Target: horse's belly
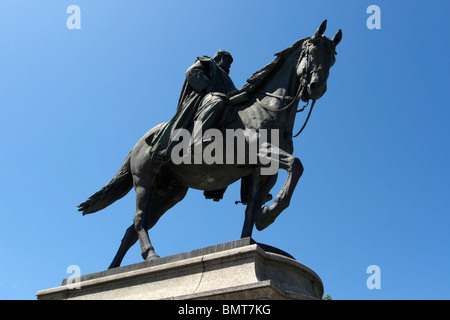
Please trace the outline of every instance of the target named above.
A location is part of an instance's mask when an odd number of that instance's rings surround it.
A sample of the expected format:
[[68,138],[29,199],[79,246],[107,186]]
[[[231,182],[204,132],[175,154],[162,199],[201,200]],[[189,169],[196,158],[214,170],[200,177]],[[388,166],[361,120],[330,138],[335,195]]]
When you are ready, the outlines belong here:
[[250,169],[246,168],[240,168],[233,165],[224,165],[214,164],[210,165],[202,164],[178,164],[180,165],[171,164],[169,166],[170,170],[176,179],[186,186],[190,188],[207,191],[212,190],[216,190],[224,188],[235,182],[241,178],[251,173]]

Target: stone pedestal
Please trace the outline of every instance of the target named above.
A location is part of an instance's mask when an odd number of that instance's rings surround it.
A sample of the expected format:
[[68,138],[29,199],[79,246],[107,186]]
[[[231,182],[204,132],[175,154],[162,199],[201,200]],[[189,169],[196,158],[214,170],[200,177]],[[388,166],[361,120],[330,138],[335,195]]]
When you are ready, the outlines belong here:
[[323,285],[316,273],[287,254],[275,248],[266,245],[258,244],[250,238],[245,238],[238,240],[154,260],[81,276],[80,289],[72,289],[66,284],[67,280],[59,287],[38,291],[37,296],[39,300],[58,299],[88,299],[92,300],[115,299],[150,299],[155,300],[166,299],[222,299],[226,300],[287,299],[291,300],[320,299],[323,294]]

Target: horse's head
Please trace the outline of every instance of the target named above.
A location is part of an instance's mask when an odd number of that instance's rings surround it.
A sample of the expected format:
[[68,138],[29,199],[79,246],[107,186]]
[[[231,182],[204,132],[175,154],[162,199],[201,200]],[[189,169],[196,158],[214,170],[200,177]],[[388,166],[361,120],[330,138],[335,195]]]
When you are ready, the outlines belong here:
[[325,20],[312,37],[304,41],[302,47],[300,57],[297,66],[297,75],[300,79],[301,91],[300,97],[302,101],[307,102],[309,99],[316,100],[323,96],[327,89],[327,80],[329,75],[329,71],[335,62],[336,48],[342,38],[342,32],[340,29],[332,40],[324,36],[323,33],[325,32],[327,19]]

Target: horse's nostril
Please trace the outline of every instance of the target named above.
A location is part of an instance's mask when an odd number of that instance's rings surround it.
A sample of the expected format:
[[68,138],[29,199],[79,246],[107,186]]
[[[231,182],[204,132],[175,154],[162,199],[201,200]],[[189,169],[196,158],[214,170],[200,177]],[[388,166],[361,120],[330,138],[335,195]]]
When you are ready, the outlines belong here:
[[310,88],[313,90],[319,89],[320,85],[319,82],[314,82],[310,84]]
[[321,97],[323,95],[324,91],[324,85],[319,82],[311,82],[308,88],[308,92],[311,99],[317,99]]
[[314,93],[313,94],[318,92],[319,90],[320,92],[321,86],[319,82],[312,82],[311,84],[310,82],[309,90],[310,88],[310,93]]

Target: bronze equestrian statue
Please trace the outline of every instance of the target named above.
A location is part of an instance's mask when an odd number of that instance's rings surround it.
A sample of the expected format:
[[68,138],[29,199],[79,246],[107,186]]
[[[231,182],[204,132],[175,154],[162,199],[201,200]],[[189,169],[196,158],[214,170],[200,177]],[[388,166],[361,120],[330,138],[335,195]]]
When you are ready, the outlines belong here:
[[[187,111],[197,113],[186,118],[193,119],[200,117],[201,111],[206,110],[216,119],[206,127],[214,126],[222,133],[230,131],[243,133],[246,150],[257,145],[254,158],[233,144],[234,151],[227,149],[227,154],[231,152],[236,160],[241,154],[245,154],[245,158],[235,162],[197,163],[188,161],[175,164],[174,157],[176,144],[167,139],[167,132],[174,132],[176,128],[185,129],[192,133],[196,130],[191,122],[176,126],[176,119],[186,119],[181,116],[153,128],[140,139],[128,155],[114,178],[86,201],[78,206],[83,215],[101,210],[124,196],[134,187],[136,194],[136,210],[132,225],[127,229],[117,253],[109,268],[118,267],[129,248],[139,240],[142,257],[146,260],[158,258],[149,237],[148,232],[165,212],[183,199],[189,188],[213,192],[225,190],[230,184],[242,179],[242,198],[246,204],[245,217],[241,237],[251,237],[254,225],[258,231],[267,228],[289,204],[297,183],[303,172],[303,167],[299,158],[293,156],[293,131],[296,113],[299,101],[312,101],[308,119],[314,104],[326,91],[329,71],[335,62],[336,48],[342,37],[341,29],[332,39],[323,36],[326,26],[326,19],[312,37],[300,39],[290,47],[276,54],[275,59],[250,77],[243,88],[230,92],[215,92],[214,87],[192,96],[194,100],[201,96],[196,103],[197,109]],[[271,205],[263,206],[277,179],[277,171],[269,174],[262,172],[274,164],[288,173],[285,183]],[[217,142],[217,136],[200,138],[200,148],[205,151]],[[203,58],[206,62],[196,61],[201,64],[210,64],[210,68],[221,67],[213,59]],[[177,112],[187,112],[182,108],[186,102],[180,100]],[[270,132],[265,141],[261,136],[263,132]],[[189,148],[198,148],[183,140]],[[228,155],[222,152],[224,158]]]

